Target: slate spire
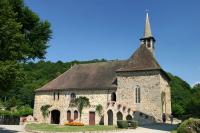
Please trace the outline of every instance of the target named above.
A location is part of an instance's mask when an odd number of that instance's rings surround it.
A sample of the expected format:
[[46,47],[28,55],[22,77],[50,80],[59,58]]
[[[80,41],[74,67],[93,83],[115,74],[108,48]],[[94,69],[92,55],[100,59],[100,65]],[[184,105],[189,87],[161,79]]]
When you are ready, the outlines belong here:
[[153,37],[151,32],[151,28],[150,24],[149,17],[148,13],[146,13],[146,18],[145,27],[144,34],[144,38]]
[[149,49],[154,56],[155,42],[156,40],[154,38],[152,34],[151,29],[149,17],[148,13],[146,13],[146,19],[145,23],[144,34],[142,38],[140,39],[141,43],[142,46],[144,44],[148,49],[148,51]]

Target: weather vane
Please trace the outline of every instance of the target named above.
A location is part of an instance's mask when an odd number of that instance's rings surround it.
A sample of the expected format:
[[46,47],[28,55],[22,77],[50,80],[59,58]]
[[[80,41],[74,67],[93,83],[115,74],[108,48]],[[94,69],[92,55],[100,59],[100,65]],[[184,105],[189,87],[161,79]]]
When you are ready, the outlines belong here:
[[147,9],[145,9],[145,12],[148,13],[150,11]]

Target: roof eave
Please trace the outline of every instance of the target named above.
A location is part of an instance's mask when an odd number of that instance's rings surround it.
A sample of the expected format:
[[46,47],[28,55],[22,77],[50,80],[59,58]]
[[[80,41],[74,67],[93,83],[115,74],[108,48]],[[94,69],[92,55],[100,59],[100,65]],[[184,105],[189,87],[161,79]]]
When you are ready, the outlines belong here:
[[59,91],[72,90],[83,90],[94,89],[98,90],[98,89],[102,90],[106,89],[104,90],[111,89],[117,89],[117,86],[112,86],[110,87],[97,87],[85,88],[87,87],[83,88],[71,88],[57,89],[36,89],[35,92],[39,92],[52,91]]

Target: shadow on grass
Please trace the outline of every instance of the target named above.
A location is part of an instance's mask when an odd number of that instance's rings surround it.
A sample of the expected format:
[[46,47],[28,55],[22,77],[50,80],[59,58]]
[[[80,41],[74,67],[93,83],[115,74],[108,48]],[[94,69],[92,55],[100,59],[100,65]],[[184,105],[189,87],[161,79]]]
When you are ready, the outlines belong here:
[[17,133],[19,131],[13,130],[9,130],[5,128],[0,127],[0,133]]
[[147,128],[152,129],[166,131],[171,131],[177,128],[177,124],[174,124],[170,125],[172,124],[162,123],[155,123],[155,124],[141,125],[139,127]]

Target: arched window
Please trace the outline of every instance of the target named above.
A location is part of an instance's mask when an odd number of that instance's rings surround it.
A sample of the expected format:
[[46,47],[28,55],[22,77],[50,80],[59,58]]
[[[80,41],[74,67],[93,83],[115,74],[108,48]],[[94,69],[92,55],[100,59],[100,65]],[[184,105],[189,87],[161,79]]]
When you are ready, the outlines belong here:
[[70,121],[71,117],[71,111],[69,109],[67,112],[67,120]]
[[123,120],[123,114],[120,112],[118,112],[117,115],[117,120]]
[[131,115],[127,115],[126,120],[132,120],[132,116]]
[[78,117],[78,111],[76,109],[74,112],[74,119],[75,121]]
[[111,101],[116,101],[116,95],[114,91],[111,95]]
[[162,112],[165,113],[166,113],[166,94],[167,93],[163,92],[161,94],[162,108]]
[[141,99],[140,101],[141,95],[141,91],[139,86],[137,86],[135,90],[135,101],[136,103],[140,103]]

